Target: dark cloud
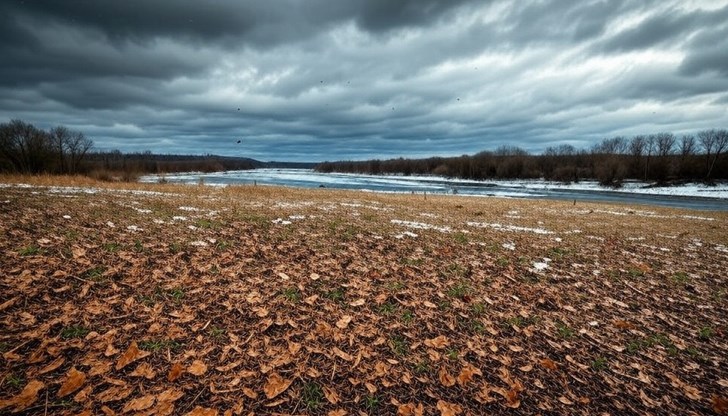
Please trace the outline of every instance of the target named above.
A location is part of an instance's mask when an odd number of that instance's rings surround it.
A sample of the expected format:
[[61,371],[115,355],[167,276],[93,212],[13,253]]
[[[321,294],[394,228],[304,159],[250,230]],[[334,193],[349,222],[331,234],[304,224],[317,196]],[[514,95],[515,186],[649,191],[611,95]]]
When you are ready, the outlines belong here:
[[2,1],[0,13],[0,120],[19,118],[47,127],[62,124],[84,131],[100,149],[241,155],[262,159],[321,160],[408,156],[459,155],[510,144],[536,151],[563,143],[581,146],[610,135],[670,130],[678,134],[708,127],[726,127],[728,119],[724,109],[728,84],[728,5],[677,1],[582,1],[369,0],[193,1],[76,1]]

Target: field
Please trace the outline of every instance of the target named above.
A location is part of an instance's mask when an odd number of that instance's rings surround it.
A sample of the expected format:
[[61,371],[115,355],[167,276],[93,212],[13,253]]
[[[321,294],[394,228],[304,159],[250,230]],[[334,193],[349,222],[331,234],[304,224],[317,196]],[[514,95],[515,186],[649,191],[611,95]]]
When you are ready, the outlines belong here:
[[49,414],[167,414],[474,415],[496,413],[539,414],[726,414],[728,401],[728,213],[698,212],[634,206],[487,198],[404,195],[249,186],[223,188],[153,184],[105,184],[81,178],[5,177],[0,180],[0,413]]

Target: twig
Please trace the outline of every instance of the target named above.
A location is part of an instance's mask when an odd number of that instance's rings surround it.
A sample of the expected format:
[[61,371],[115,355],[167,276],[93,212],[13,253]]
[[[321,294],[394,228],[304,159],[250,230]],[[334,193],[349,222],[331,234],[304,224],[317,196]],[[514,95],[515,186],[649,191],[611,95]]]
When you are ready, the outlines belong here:
[[185,411],[191,407],[201,395],[207,387],[208,386],[203,386],[199,393],[194,397],[192,401],[187,404],[186,407],[183,408],[180,413],[185,413]]
[[46,387],[45,392],[45,404],[44,415],[46,415],[47,416],[48,412],[48,390]]

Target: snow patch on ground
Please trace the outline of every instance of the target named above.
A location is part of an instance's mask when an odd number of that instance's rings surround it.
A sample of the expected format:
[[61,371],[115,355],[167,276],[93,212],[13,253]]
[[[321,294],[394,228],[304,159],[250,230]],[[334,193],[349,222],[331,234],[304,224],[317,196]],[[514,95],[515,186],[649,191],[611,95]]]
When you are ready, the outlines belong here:
[[502,244],[502,247],[509,250],[515,250],[516,246],[515,247],[515,243],[509,242],[507,242]]
[[401,225],[409,228],[418,229],[422,229],[427,230],[431,229],[439,231],[443,233],[452,233],[452,228],[445,226],[442,227],[424,223],[394,219],[390,223]]
[[182,211],[195,212],[200,211],[200,209],[193,207],[185,206],[181,206],[177,208]]
[[135,232],[139,231],[143,231],[143,229],[135,225],[130,225],[125,228],[129,231]]
[[418,236],[418,234],[408,231],[402,232],[404,233],[394,235],[395,238],[400,239],[404,238],[405,236],[413,238],[417,238]]
[[525,227],[505,224],[495,223],[468,222],[467,222],[468,226],[480,228],[492,228],[498,230],[516,232],[528,232],[538,234],[554,234],[554,232],[543,228],[539,228]]

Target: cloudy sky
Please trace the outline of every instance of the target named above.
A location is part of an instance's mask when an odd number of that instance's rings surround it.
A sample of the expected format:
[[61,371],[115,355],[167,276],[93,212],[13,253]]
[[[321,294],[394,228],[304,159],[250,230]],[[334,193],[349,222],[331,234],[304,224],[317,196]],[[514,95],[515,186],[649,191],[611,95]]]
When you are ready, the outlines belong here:
[[656,0],[541,0],[537,1],[457,0],[123,0],[4,0],[0,5],[0,122],[18,118],[45,128],[61,124],[83,132],[94,141],[96,149],[191,154],[241,155],[264,160],[312,161],[470,154],[508,143],[538,153],[548,146],[568,143],[582,148],[604,137],[668,131],[680,135],[707,128],[728,128],[728,1]]

